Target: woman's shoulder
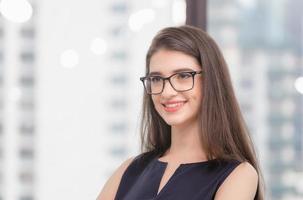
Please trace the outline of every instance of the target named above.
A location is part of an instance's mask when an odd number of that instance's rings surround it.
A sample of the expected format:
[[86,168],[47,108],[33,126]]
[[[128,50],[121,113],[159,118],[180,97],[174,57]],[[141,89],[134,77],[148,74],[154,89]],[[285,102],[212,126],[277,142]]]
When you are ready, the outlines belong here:
[[119,184],[123,175],[125,171],[133,161],[135,158],[136,157],[131,157],[127,159],[118,167],[107,181],[103,187],[98,197],[97,196],[97,200],[101,200],[114,199],[119,186]]
[[109,179],[108,179],[100,193],[97,199],[97,200],[101,200],[114,199],[118,190],[121,181],[123,176],[127,170],[128,175],[129,174],[139,174],[137,173],[145,168],[145,167],[154,156],[154,154],[150,152],[145,152],[131,157],[127,159],[117,168]]
[[[257,190],[258,184],[258,174],[255,168],[248,162],[243,162],[236,166],[235,168],[224,181],[218,190],[215,198],[216,200],[227,199],[231,199],[235,200],[239,199],[253,199]],[[241,191],[240,193],[238,192]]]

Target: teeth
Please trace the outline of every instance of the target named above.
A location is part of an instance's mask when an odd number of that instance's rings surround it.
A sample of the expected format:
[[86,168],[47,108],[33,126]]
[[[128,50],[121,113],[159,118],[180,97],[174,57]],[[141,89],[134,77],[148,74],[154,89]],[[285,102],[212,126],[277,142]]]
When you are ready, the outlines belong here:
[[174,104],[165,104],[166,107],[172,108],[177,107],[183,104],[184,103],[176,103]]

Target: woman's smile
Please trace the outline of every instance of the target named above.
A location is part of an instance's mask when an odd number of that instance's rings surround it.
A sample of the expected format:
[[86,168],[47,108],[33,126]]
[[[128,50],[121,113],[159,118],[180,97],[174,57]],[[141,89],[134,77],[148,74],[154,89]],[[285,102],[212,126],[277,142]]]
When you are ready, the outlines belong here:
[[162,104],[165,111],[168,112],[175,112],[181,109],[186,102],[187,101],[168,101]]

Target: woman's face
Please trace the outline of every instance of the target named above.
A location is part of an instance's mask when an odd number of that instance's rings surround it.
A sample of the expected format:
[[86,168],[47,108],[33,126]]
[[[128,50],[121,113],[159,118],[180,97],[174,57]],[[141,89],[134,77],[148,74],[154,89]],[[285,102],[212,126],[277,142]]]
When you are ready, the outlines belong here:
[[[162,93],[156,95],[152,95],[152,99],[156,109],[159,114],[164,120],[168,125],[175,126],[189,125],[196,122],[199,113],[202,100],[202,78],[201,74],[194,75],[194,87],[190,90],[182,92],[178,92],[174,90],[167,80],[165,82],[165,86]],[[167,77],[177,72],[201,71],[201,67],[199,65],[197,60],[193,57],[178,51],[166,50],[160,50],[153,54],[150,60],[150,74],[156,74],[162,77]]]

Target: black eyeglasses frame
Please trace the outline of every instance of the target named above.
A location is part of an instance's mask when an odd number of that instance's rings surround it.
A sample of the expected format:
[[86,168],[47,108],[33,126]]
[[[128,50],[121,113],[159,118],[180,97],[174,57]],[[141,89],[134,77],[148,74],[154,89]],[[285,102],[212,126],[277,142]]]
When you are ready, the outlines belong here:
[[[148,75],[144,77],[140,77],[140,81],[142,81],[144,87],[147,94],[155,95],[160,94],[163,92],[165,85],[165,80],[169,80],[168,81],[174,90],[178,92],[183,92],[188,91],[192,89],[193,89],[195,81],[194,80],[195,75],[200,74],[203,72],[202,70],[200,71],[187,71],[179,72],[169,75],[171,76],[166,77],[162,77],[158,75],[152,75],[150,76]],[[171,82],[170,78],[178,74],[182,74],[180,73],[187,73],[191,74],[193,82],[192,87],[188,89],[184,90],[177,90],[173,85]],[[145,81],[148,77],[149,78],[151,77],[159,77],[163,81],[163,85],[161,91],[157,93],[148,92],[148,89],[146,88]]]

